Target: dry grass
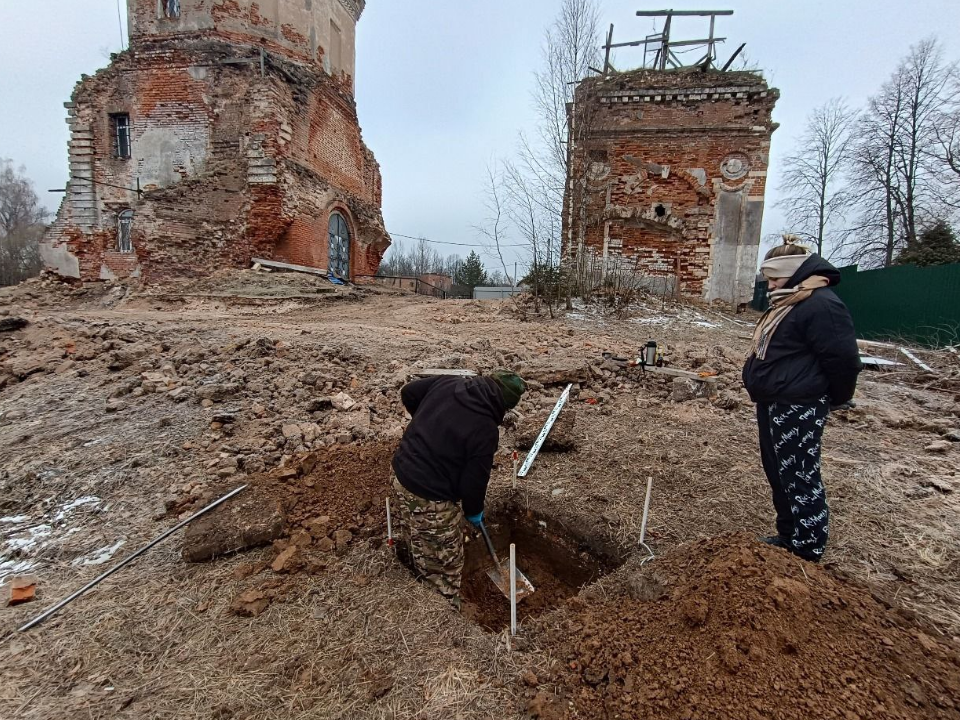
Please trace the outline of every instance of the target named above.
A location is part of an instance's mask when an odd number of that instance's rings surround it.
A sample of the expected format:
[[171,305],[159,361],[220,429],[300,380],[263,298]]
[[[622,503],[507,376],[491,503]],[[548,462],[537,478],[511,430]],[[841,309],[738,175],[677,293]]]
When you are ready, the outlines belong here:
[[[35,630],[0,643],[0,717],[49,718],[478,718],[518,716],[522,691],[516,681],[521,670],[553,662],[545,648],[510,649],[503,634],[487,634],[467,622],[395,564],[385,550],[356,549],[321,575],[233,577],[237,565],[269,557],[265,550],[202,565],[183,565],[174,537]],[[669,403],[656,379],[636,381],[618,376],[602,380],[609,404],[577,406],[581,446],[574,454],[542,453],[519,492],[524,504],[579,521],[579,526],[631,555],[630,568],[649,556],[638,544],[646,477],[655,478],[647,543],[658,556],[686,541],[738,529],[769,533],[774,515],[758,458],[752,405],[724,411],[705,401]],[[918,492],[920,482],[931,475],[957,478],[958,453],[929,457],[921,449],[935,437],[912,420],[895,427],[885,419],[949,414],[949,395],[872,375],[861,383],[862,412],[851,422],[832,420],[825,437],[825,476],[833,514],[828,562],[875,587],[946,634],[960,636],[960,528],[956,521],[960,493]],[[520,323],[496,317],[491,304],[387,299],[313,310],[293,317],[203,317],[187,314],[149,320],[197,330],[186,341],[222,346],[239,336],[268,333],[296,347],[304,330],[356,346],[376,362],[435,363],[457,355],[485,367],[500,364],[499,353],[600,363],[600,351],[629,355],[653,337],[667,346],[670,362],[680,365],[685,350],[699,347],[733,384],[739,369],[732,360],[746,347],[744,322],[700,307],[670,306],[639,309],[638,316],[670,314],[668,325],[648,325],[595,318]],[[169,521],[149,522],[170,484],[194,477],[197,458],[173,452],[182,441],[202,434],[205,424],[195,406],[171,405],[156,397],[141,398],[126,425],[88,412],[110,389],[95,372],[88,379],[45,378],[4,391],[4,404],[36,403],[35,448],[24,454],[18,431],[0,427],[0,459],[17,479],[56,465],[64,475],[11,485],[18,506],[54,496],[56,503],[90,491],[110,502],[112,510],[74,536],[78,549],[104,546],[121,534],[128,540],[119,557],[156,534]],[[42,603],[0,611],[4,628],[13,628],[104,569],[69,565],[75,554],[48,557],[41,576]],[[239,618],[227,610],[237,593],[276,580],[284,594],[257,618]],[[495,474],[494,497],[509,494],[509,468]],[[101,436],[110,441],[88,448],[73,442]],[[157,418],[173,417],[172,429],[157,431]],[[589,592],[602,594],[613,578],[596,583]],[[84,393],[87,404],[58,402]],[[396,370],[385,370],[375,381],[386,384]],[[699,315],[720,327],[696,326]],[[547,615],[536,622],[556,623],[558,615]]]
[[9,639],[0,649],[6,682],[0,700],[5,718],[126,717],[360,718],[441,717],[484,718],[508,714],[517,702],[513,682],[521,668],[536,660],[535,654],[509,649],[504,634],[488,634],[469,624],[434,593],[412,580],[387,550],[356,550],[321,576],[287,576],[288,594],[257,618],[243,619],[228,613],[229,602],[243,589],[264,582],[264,574],[238,581],[232,577],[233,568],[251,556],[223,560],[211,565],[184,566],[171,546],[139,562],[125,577],[112,578],[35,631]]

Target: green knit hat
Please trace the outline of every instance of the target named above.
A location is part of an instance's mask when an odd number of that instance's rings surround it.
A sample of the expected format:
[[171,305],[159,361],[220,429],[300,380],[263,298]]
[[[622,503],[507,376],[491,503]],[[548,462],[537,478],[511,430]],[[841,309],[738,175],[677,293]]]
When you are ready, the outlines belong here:
[[520,376],[508,370],[497,370],[488,375],[501,389],[504,401],[507,409],[512,409],[518,404],[526,387],[524,382]]

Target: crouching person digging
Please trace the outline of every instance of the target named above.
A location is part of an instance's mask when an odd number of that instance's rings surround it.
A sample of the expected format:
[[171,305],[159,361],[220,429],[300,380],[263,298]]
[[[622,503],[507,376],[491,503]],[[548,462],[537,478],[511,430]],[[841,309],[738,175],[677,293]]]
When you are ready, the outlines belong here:
[[524,380],[512,372],[498,371],[486,376],[472,377],[435,376],[411,382],[401,389],[401,400],[412,417],[392,461],[393,474],[392,483],[397,509],[397,553],[421,579],[435,587],[459,609],[461,580],[464,563],[464,549],[461,523],[462,517],[477,527],[482,520],[485,496],[499,440],[499,428],[507,410],[516,406],[525,390]]

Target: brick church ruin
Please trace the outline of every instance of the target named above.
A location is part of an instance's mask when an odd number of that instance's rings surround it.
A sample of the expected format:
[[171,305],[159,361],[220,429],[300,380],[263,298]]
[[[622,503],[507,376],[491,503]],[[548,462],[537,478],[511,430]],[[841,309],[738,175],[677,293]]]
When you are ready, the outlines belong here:
[[[633,45],[656,42],[655,59],[642,69],[616,73],[608,64],[603,74],[586,79],[578,85],[570,112],[578,142],[572,148],[565,204],[563,238],[566,254],[583,266],[630,273],[645,281],[656,279],[679,285],[680,293],[735,305],[748,301],[752,295],[758,256],[771,135],[778,125],[770,119],[779,91],[769,88],[760,74],[713,68],[715,40],[711,16],[711,36],[701,41],[669,42],[670,16],[666,18],[664,32]],[[696,42],[704,44],[707,55],[692,66],[681,65],[671,49],[676,45],[690,46]],[[673,16],[731,14],[726,12],[669,11]]]
[[70,181],[56,219],[40,247],[46,266],[62,275],[86,279],[137,277],[150,281],[205,274],[224,267],[246,267],[256,257],[323,269],[347,279],[375,273],[389,242],[381,214],[381,175],[376,160],[362,140],[354,98],[355,30],[366,0],[128,0],[130,47],[94,76],[82,77],[68,107]]

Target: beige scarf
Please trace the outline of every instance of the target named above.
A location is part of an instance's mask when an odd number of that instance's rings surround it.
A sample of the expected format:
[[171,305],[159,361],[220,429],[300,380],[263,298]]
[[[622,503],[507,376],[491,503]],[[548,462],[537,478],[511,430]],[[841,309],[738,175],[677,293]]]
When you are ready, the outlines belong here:
[[763,315],[758,322],[755,330],[751,352],[760,360],[764,359],[771,340],[780,323],[793,308],[797,304],[810,297],[816,289],[828,286],[830,281],[822,276],[815,275],[806,279],[794,288],[774,290],[770,294],[771,306]]

